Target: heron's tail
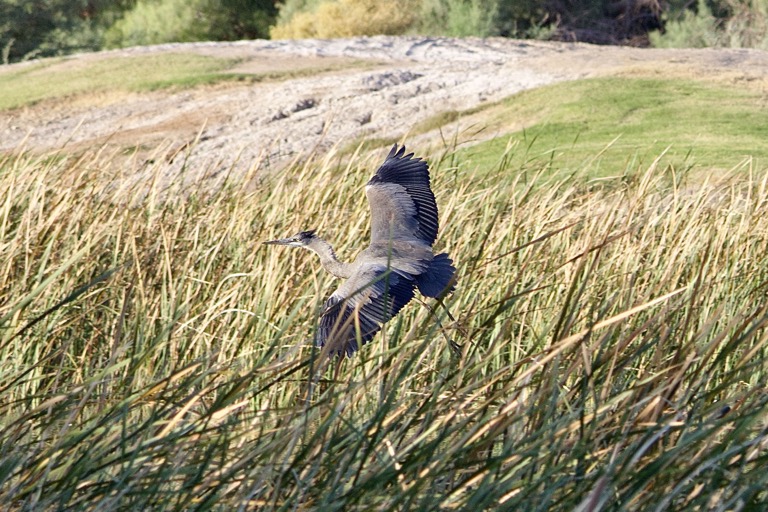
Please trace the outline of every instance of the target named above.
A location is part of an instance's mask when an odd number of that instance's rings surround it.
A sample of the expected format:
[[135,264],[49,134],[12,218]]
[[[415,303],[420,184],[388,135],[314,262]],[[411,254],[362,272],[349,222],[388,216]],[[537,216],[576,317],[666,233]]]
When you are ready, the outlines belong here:
[[[435,256],[431,262],[427,271],[417,276],[416,281],[419,291],[424,295],[428,297],[440,297],[444,292],[453,291],[453,286],[452,281],[456,270],[452,263],[452,261],[446,253],[442,253]],[[446,289],[450,286],[450,290]]]

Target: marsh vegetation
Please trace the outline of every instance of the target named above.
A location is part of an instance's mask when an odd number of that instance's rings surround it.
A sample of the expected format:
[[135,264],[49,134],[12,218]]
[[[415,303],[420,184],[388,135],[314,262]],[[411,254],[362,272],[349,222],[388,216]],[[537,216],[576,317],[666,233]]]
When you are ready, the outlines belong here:
[[[258,243],[286,232],[315,227],[335,242],[339,255],[349,260],[367,237],[367,204],[361,189],[381,157],[380,152],[316,155],[275,174],[260,174],[260,162],[213,190],[203,181],[162,189],[161,180],[128,181],[107,152],[5,155],[0,164],[0,504],[9,509],[196,509],[450,510],[454,509],[601,510],[738,509],[766,502],[766,427],[768,227],[768,177],[752,158],[735,161],[729,172],[705,173],[665,163],[664,155],[601,179],[558,172],[552,156],[517,158],[527,147],[511,139],[491,166],[468,164],[455,147],[434,148],[428,155],[441,216],[440,250],[448,249],[458,265],[457,289],[447,300],[456,322],[413,303],[355,357],[342,362],[339,381],[331,381],[332,367],[322,372],[311,342],[321,303],[337,283],[320,271],[310,254],[264,250]],[[461,358],[451,357],[446,336],[464,346]],[[159,176],[167,162],[159,154],[149,168]]]

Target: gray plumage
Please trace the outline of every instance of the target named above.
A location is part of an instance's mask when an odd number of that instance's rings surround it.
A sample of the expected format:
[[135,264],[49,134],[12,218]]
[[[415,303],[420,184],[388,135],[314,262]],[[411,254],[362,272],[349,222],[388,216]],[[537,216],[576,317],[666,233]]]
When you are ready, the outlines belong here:
[[316,341],[319,346],[329,345],[328,350],[331,355],[351,356],[358,348],[358,341],[364,345],[413,298],[416,289],[426,297],[439,297],[451,287],[455,269],[446,253],[434,255],[431,249],[438,232],[438,212],[434,196],[430,188],[430,177],[427,163],[395,145],[373,177],[368,182],[365,189],[371,211],[371,244],[350,264],[339,261],[330,244],[311,231],[303,231],[291,237],[269,241],[264,243],[307,248],[318,254],[322,265],[330,274],[347,280],[326,301],[317,332]]

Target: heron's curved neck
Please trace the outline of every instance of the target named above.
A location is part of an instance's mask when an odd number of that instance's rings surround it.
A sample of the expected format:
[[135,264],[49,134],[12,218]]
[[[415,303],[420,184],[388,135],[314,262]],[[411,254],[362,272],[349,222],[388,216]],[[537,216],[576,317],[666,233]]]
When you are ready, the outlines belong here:
[[332,247],[328,242],[320,238],[315,238],[307,247],[319,255],[323,268],[334,276],[341,278],[349,278],[352,273],[351,265],[338,260]]

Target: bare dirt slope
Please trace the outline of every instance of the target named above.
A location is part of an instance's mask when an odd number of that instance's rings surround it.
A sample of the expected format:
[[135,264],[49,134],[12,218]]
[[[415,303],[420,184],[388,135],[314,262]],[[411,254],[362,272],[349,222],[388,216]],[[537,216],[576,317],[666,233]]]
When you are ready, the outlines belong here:
[[406,135],[414,126],[442,112],[465,110],[524,90],[553,82],[606,74],[656,73],[704,77],[764,88],[768,82],[768,53],[746,50],[660,50],[494,39],[460,39],[384,36],[354,39],[175,44],[78,55],[63,60],[59,65],[72,67],[90,59],[158,52],[188,52],[243,59],[235,72],[259,74],[299,70],[285,78],[202,87],[186,90],[76,98],[56,103],[46,102],[10,113],[0,113],[0,151],[68,147],[78,150],[106,145],[121,148],[142,148],[146,154],[163,146],[177,162],[189,152],[188,169],[245,168],[259,161],[278,166],[307,152],[365,138],[394,139]]

